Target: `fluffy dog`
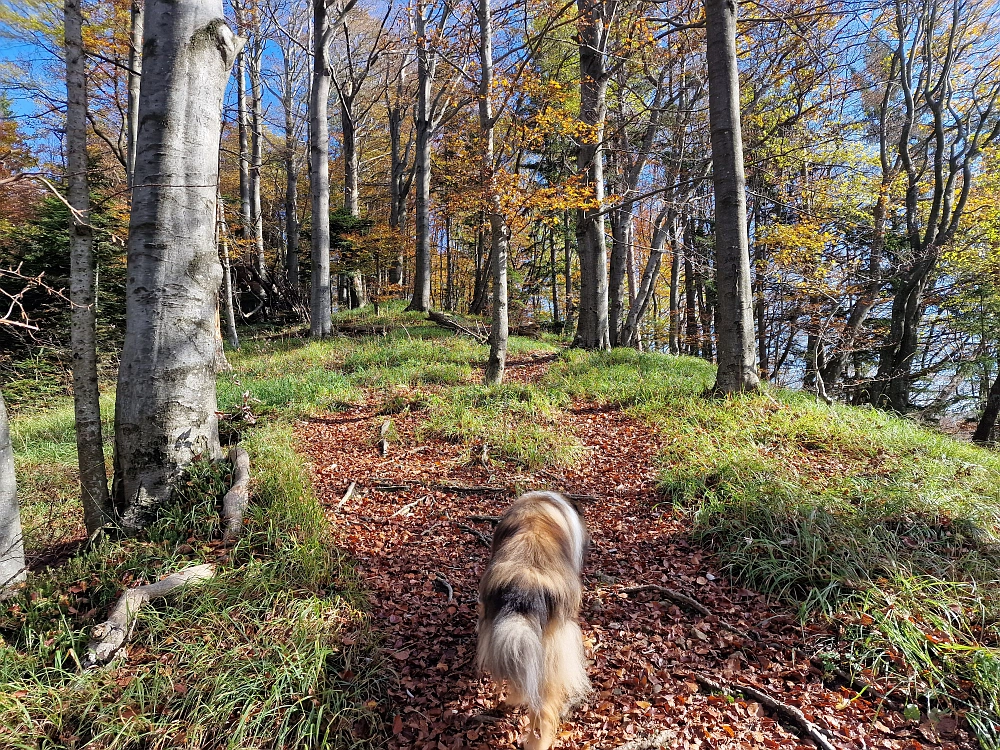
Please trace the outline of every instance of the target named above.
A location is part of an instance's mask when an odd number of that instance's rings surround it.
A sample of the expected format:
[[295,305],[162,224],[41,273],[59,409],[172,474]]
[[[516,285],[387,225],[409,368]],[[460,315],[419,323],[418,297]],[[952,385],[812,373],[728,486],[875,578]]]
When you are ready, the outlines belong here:
[[556,492],[532,492],[519,497],[500,519],[493,536],[492,557],[479,586],[478,668],[489,672],[497,685],[506,680],[510,703],[528,707],[532,734],[526,745],[527,750],[546,750],[552,746],[562,713],[590,691],[585,665],[582,636],[577,620],[582,594],[580,572],[589,535],[573,504]]

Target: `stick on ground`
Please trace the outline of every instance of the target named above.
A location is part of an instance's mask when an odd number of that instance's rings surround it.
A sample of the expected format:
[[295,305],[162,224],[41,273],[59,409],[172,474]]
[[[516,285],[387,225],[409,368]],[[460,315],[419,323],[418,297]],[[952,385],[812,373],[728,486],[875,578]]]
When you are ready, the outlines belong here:
[[241,532],[245,513],[249,500],[249,493],[250,469],[248,452],[241,447],[235,446],[230,450],[229,459],[233,466],[233,485],[223,499],[223,505],[222,518],[224,529],[222,540],[224,545],[230,545],[235,541]]
[[807,719],[799,708],[781,702],[759,689],[738,683],[732,683],[729,687],[724,687],[704,676],[696,673],[694,677],[698,683],[711,690],[729,695],[739,692],[759,703],[799,729],[809,737],[816,745],[824,750],[836,750],[823,729]]
[[352,481],[349,486],[342,499],[341,499],[336,507],[336,512],[340,512],[343,507],[353,496],[355,492],[357,483],[354,481]]
[[455,525],[461,530],[474,536],[482,543],[488,547],[492,547],[492,541],[481,532],[473,528],[461,523],[455,522]]
[[639,738],[619,746],[614,750],[656,750],[669,746],[673,747],[673,743],[677,736],[677,732],[673,730],[665,730],[657,734]]
[[83,662],[84,669],[108,663],[117,655],[130,636],[139,610],[152,599],[167,597],[183,587],[206,581],[214,576],[214,566],[209,563],[188,568],[170,575],[154,583],[129,589],[121,596],[105,622],[96,626],[92,633],[92,639],[87,647]]

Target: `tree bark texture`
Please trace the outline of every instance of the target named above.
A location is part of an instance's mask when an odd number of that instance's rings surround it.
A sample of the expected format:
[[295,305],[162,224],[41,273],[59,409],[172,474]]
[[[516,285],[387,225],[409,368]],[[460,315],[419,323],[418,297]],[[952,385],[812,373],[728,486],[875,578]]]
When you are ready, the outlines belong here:
[[413,295],[407,310],[427,312],[431,306],[431,266],[430,217],[431,139],[433,134],[432,89],[436,66],[436,57],[428,47],[429,43],[426,37],[426,25],[424,15],[424,2],[418,2],[413,13],[417,38],[417,108],[415,120],[415,180],[416,184],[415,203],[415,262]]
[[13,449],[11,444],[8,415],[2,393],[0,393],[0,593],[8,586],[25,578],[25,561],[14,465]]
[[707,52],[709,83],[710,122],[716,215],[716,275],[718,294],[717,336],[718,368],[715,391],[726,394],[756,389],[759,385],[755,353],[744,166],[740,117],[739,82],[735,43],[737,8],[735,0],[706,0]]
[[225,24],[221,0],[150,0],[147,7],[135,182],[129,232],[126,302],[127,328],[121,359],[116,405],[114,505],[119,522],[125,531],[133,534],[154,519],[159,507],[168,500],[180,471],[198,454],[220,458],[215,381],[215,321],[222,271],[214,241],[222,101],[226,83],[242,41]]
[[130,13],[130,40],[127,111],[128,120],[127,127],[127,162],[126,166],[128,186],[132,186],[136,153],[136,140],[138,128],[138,104],[142,65],[142,48],[144,17],[143,0],[133,0]]
[[581,82],[580,120],[591,130],[578,150],[578,169],[585,177],[583,185],[593,190],[594,208],[579,209],[577,220],[577,238],[580,261],[580,298],[574,346],[597,350],[610,348],[607,253],[603,210],[604,194],[604,166],[603,145],[607,106],[608,74],[606,56],[608,37],[604,0],[579,0],[579,47]]
[[225,215],[225,208],[223,200],[219,195],[217,208],[218,214],[217,238],[219,247],[219,253],[222,260],[223,276],[223,282],[222,286],[223,298],[222,302],[225,315],[225,335],[232,349],[239,349],[240,345],[236,324],[235,305],[228,232],[228,226]]
[[479,97],[479,115],[483,141],[483,173],[487,184],[493,284],[492,307],[492,324],[489,338],[490,352],[485,373],[485,384],[494,385],[502,383],[505,369],[509,331],[507,274],[509,233],[502,211],[502,206],[498,190],[494,149],[494,120],[492,103],[493,69],[492,24],[490,0],[479,0],[478,9],[480,40],[480,61],[481,73]]
[[65,24],[67,99],[66,144],[68,175],[68,201],[73,210],[70,214],[70,318],[75,426],[81,494],[86,527],[91,534],[108,522],[111,512],[104,453],[98,382],[96,344],[95,274],[90,209],[87,149],[87,80],[83,47],[82,18],[79,0],[66,0],[64,6]]
[[988,393],[985,409],[972,438],[974,442],[983,443],[988,443],[996,438],[996,427],[1000,413],[1000,356],[998,356],[998,373]]
[[310,187],[312,223],[311,240],[310,333],[315,339],[332,334],[330,258],[330,218],[329,135],[328,106],[331,83],[331,73],[328,60],[329,18],[325,0],[313,0],[314,18],[314,38],[312,91],[310,103],[310,150],[311,180]]

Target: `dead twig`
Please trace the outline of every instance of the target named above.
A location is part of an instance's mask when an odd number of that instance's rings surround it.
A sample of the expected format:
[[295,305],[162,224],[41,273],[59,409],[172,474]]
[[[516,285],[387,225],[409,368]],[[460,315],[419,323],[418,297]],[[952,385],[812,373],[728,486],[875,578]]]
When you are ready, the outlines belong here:
[[500,516],[484,515],[470,515],[466,517],[468,521],[477,522],[483,522],[487,523],[496,524],[500,521]]
[[392,518],[398,516],[405,516],[409,515],[410,510],[428,497],[422,497],[402,506],[389,517]]
[[481,532],[471,527],[461,523],[454,522],[457,528],[476,537],[481,542],[488,547],[492,547],[492,541]]
[[448,596],[447,601],[449,602],[453,601],[454,595],[453,587],[445,576],[441,573],[436,571],[432,571],[436,578],[436,583],[440,583],[446,590]]
[[248,453],[241,446],[234,446],[229,452],[229,459],[233,466],[233,485],[224,497],[222,517],[224,528],[222,539],[224,545],[231,545],[236,541],[242,529],[244,517],[249,500],[250,465]]
[[428,319],[439,326],[455,332],[463,334],[472,338],[481,344],[485,344],[489,341],[487,336],[460,323],[455,319],[443,313],[435,311],[428,311]]
[[460,485],[438,484],[437,488],[442,490],[451,492],[472,494],[483,493],[502,493],[508,490],[504,487],[484,485]]
[[421,532],[419,536],[425,536],[427,535],[436,528],[442,525],[442,520],[433,524]]
[[807,719],[800,709],[777,700],[761,690],[751,686],[735,683],[728,687],[723,687],[703,675],[695,673],[694,677],[697,682],[710,690],[732,696],[734,692],[742,693],[762,705],[799,729],[811,739],[823,750],[836,750],[823,729]]
[[[623,593],[631,595],[647,592],[653,592],[684,606],[706,617],[714,616],[713,612],[692,597],[670,588],[658,585],[642,585],[634,587],[623,589]],[[743,638],[750,638],[757,641],[755,636],[747,630],[735,627],[715,616],[719,627]]]
[[410,485],[402,484],[378,484],[371,487],[373,490],[390,492],[391,491],[404,491],[410,489]]

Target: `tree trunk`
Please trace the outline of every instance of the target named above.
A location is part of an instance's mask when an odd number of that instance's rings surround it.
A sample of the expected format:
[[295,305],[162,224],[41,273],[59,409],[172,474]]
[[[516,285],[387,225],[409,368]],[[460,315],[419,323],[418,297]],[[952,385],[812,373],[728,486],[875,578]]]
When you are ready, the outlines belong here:
[[416,141],[415,152],[415,267],[412,299],[407,309],[426,312],[431,308],[431,265],[429,205],[430,199],[432,117],[431,108],[431,90],[435,66],[429,56],[425,34],[422,3],[418,3],[414,16],[417,21],[418,47],[417,52],[417,112],[415,120]]
[[627,202],[613,212],[612,231],[612,249],[610,259],[609,288],[609,332],[611,346],[629,346],[630,343],[621,339],[620,334],[626,318],[625,295],[625,278],[626,274],[633,206],[632,202]]
[[[390,140],[391,171],[390,176],[390,211],[389,224],[392,229],[402,231],[406,223],[406,204],[414,173],[412,169],[408,168],[410,148],[412,144],[412,135],[404,146],[402,141],[404,116],[406,108],[401,103],[405,95],[406,59],[401,62],[400,74],[397,82],[396,101],[387,103],[387,117]],[[404,284],[404,246],[400,242],[400,248],[389,272],[389,284]]]
[[735,43],[737,8],[735,0],[706,0],[707,50],[709,77],[710,120],[716,212],[716,275],[719,301],[717,321],[718,371],[714,391],[724,394],[753,390],[759,387],[754,341],[744,168],[740,115],[739,82]]
[[0,391],[0,596],[5,588],[24,579],[26,570],[16,482],[13,451],[10,436],[8,416],[2,393]]
[[603,208],[604,196],[603,141],[606,116],[608,76],[605,57],[608,32],[605,26],[602,0],[578,0],[580,14],[579,49],[581,80],[580,118],[590,133],[578,148],[578,170],[585,175],[583,186],[592,190],[595,207],[578,210],[577,235],[581,281],[577,329],[573,345],[587,349],[610,349],[607,255]]
[[328,57],[329,20],[325,0],[313,0],[314,20],[313,78],[310,105],[311,218],[311,246],[310,333],[315,339],[332,334],[330,259],[330,225],[329,136],[328,108],[331,79]]
[[684,260],[685,294],[685,305],[687,353],[692,356],[699,356],[701,352],[698,317],[696,306],[696,299],[695,274],[690,250],[686,250]]
[[[975,443],[988,443],[995,439],[997,422],[1000,415],[1000,356],[998,356],[998,374],[991,387],[988,394],[985,409],[972,438]],[[2,585],[2,575],[0,575],[0,585]],[[0,442],[0,449],[2,449],[2,442]]]
[[508,307],[507,266],[509,231],[504,218],[497,184],[494,148],[494,119],[492,103],[493,74],[492,22],[490,0],[479,0],[478,11],[480,38],[479,48],[481,73],[479,96],[479,116],[483,142],[482,164],[484,177],[487,181],[493,279],[492,322],[489,339],[490,351],[485,374],[486,385],[499,385],[503,379],[506,361],[508,340]]
[[215,317],[222,272],[214,242],[222,99],[233,62],[242,42],[225,24],[221,0],[190,0],[180,4],[166,0],[150,0],[146,10],[145,72],[140,91],[141,122],[130,220],[126,298],[127,329],[121,357],[116,404],[114,503],[122,529],[133,534],[154,519],[160,506],[168,500],[179,473],[197,454],[220,458],[215,381]]
[[222,260],[223,276],[223,308],[225,313],[226,327],[225,334],[232,349],[239,349],[240,345],[236,325],[234,295],[228,237],[228,227],[225,216],[225,209],[222,197],[218,195],[218,239],[220,255]]
[[682,248],[682,242],[675,240],[671,268],[669,302],[669,350],[671,354],[676,355],[680,354],[680,277]]
[[553,330],[557,330],[560,323],[559,302],[558,285],[557,278],[558,276],[554,229],[550,227],[547,231],[550,251],[551,291],[552,314]]
[[133,0],[131,7],[130,40],[127,112],[128,119],[127,128],[127,180],[130,188],[132,184],[136,154],[136,141],[139,123],[138,112],[138,103],[142,64],[143,21],[144,15],[142,0]]
[[283,56],[285,84],[283,103],[285,118],[285,168],[286,174],[285,209],[285,229],[286,237],[285,260],[285,271],[288,285],[294,299],[298,300],[299,284],[299,260],[298,256],[299,234],[299,223],[297,218],[298,204],[298,166],[296,162],[296,147],[292,72],[289,61],[289,56],[286,52]]
[[239,155],[241,239],[246,240],[251,240],[253,223],[251,196],[249,114],[247,106],[246,85],[246,53],[244,49],[239,55],[236,62],[237,100],[237,114]]
[[655,227],[648,260],[633,303],[630,307],[628,315],[622,330],[619,346],[639,346],[639,325],[652,298],[660,268],[669,228],[673,221],[664,221],[661,215],[659,222]]
[[564,265],[564,317],[565,321],[563,330],[568,331],[572,329],[573,321],[573,302],[572,289],[573,285],[572,276],[572,255],[571,251],[572,243],[572,234],[570,229],[569,210],[564,213],[564,239],[563,243]]
[[472,300],[469,307],[469,313],[475,315],[481,314],[486,306],[492,275],[493,255],[492,242],[488,246],[485,240],[485,233],[481,225],[477,232],[476,256],[477,260],[477,271],[475,280]]
[[353,114],[341,97],[342,149],[342,155],[344,162],[345,185],[344,190],[344,207],[352,217],[360,216],[359,203],[360,198],[359,183],[359,158],[356,143],[356,132]]
[[108,522],[111,512],[104,455],[97,368],[95,294],[95,275],[90,210],[87,147],[87,81],[83,48],[82,17],[79,0],[66,0],[64,6],[65,24],[67,98],[66,145],[68,173],[68,201],[73,209],[70,216],[70,280],[72,369],[75,419],[81,494],[86,528],[92,534]]
[[267,282],[268,276],[265,256],[261,194],[261,187],[263,160],[263,88],[261,78],[261,48],[259,21],[254,31],[254,50],[249,59],[248,69],[251,97],[251,149],[250,182],[251,215],[255,253],[255,270],[262,287],[262,299],[266,299],[268,286]]

